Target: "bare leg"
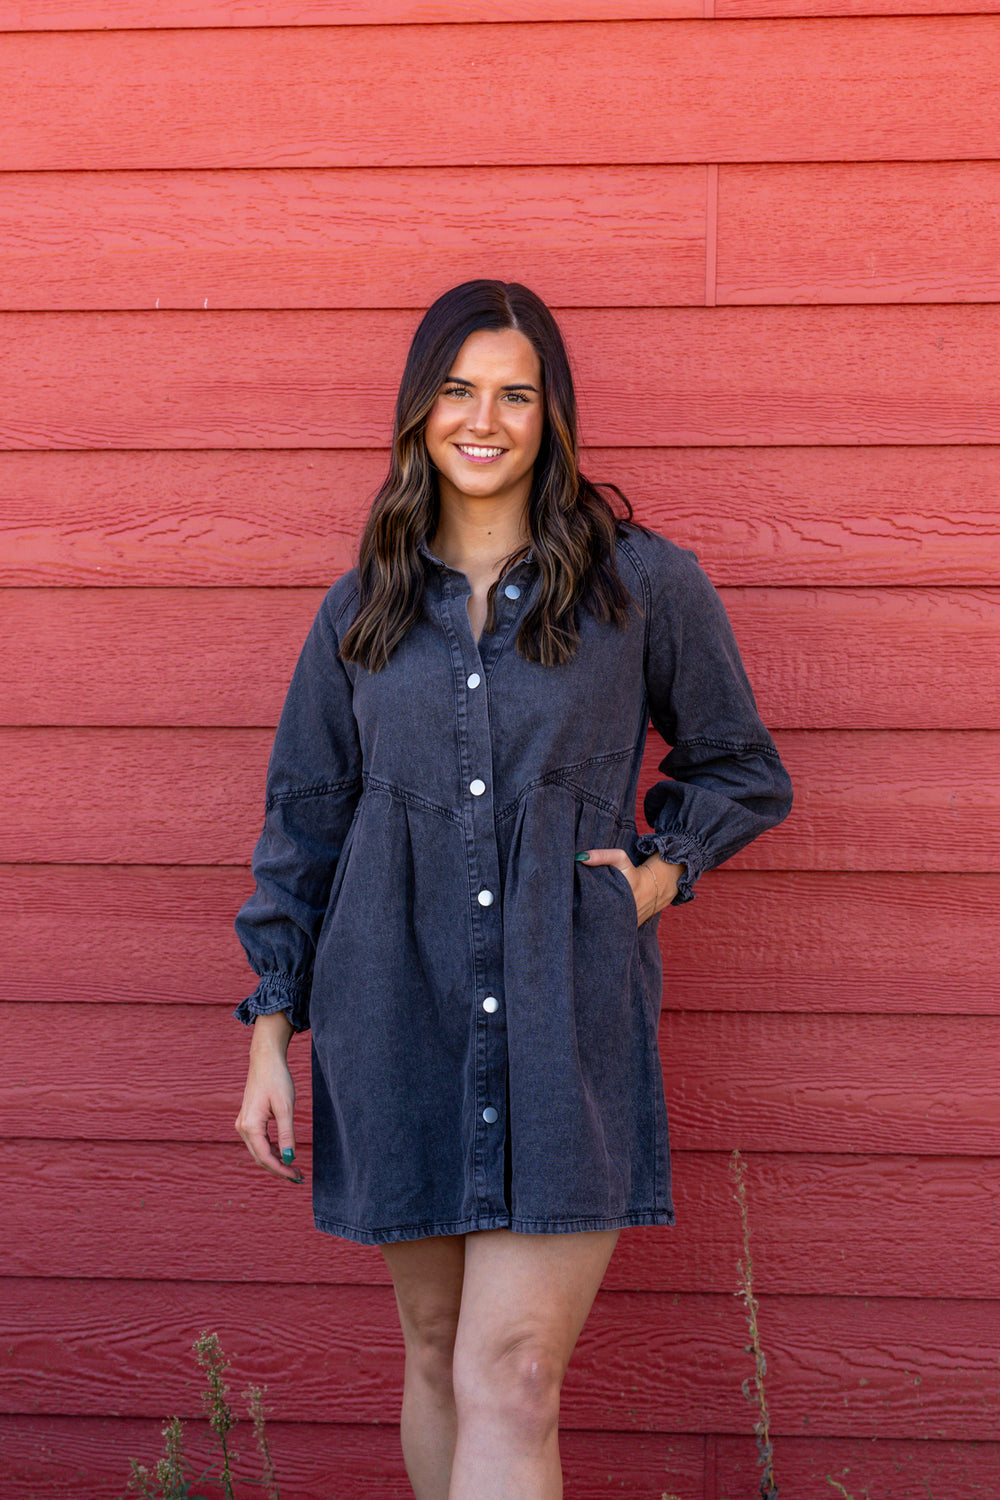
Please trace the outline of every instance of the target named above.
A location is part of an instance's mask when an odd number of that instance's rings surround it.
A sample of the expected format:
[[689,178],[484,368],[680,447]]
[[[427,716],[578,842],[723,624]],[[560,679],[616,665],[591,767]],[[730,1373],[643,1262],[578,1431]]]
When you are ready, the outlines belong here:
[[557,1427],[560,1395],[564,1373],[617,1241],[617,1231],[526,1236],[504,1230],[475,1233],[466,1237],[464,1278],[453,1371],[459,1428],[448,1500],[561,1500],[562,1486]]
[[447,1500],[456,1438],[456,1416],[452,1374],[454,1344],[461,1306],[466,1244],[463,1236],[444,1236],[387,1245],[381,1248],[393,1280],[406,1351],[404,1389],[401,1416],[401,1439],[407,1471],[416,1500]]

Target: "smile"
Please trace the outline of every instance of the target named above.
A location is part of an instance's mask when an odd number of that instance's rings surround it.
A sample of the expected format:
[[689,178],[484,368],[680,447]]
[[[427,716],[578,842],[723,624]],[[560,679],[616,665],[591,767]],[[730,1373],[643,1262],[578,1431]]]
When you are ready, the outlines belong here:
[[459,444],[457,446],[459,451],[466,458],[476,462],[490,461],[502,455],[506,450],[502,448]]

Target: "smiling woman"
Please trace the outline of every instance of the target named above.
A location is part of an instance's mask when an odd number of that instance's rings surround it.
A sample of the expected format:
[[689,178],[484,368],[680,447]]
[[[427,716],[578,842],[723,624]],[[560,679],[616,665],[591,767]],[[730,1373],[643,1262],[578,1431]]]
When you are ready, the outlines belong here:
[[[721,602],[691,555],[634,523],[579,472],[574,394],[564,343],[550,311],[525,287],[480,280],[453,289],[432,306],[415,335],[398,395],[391,469],[370,510],[357,565],[325,598],[297,665],[270,758],[265,826],[253,859],[258,888],[236,923],[260,985],[236,1013],[254,1029],[247,1086],[237,1126],[259,1164],[297,1182],[287,1048],[293,1032],[312,1027],[315,1222],[322,1231],[382,1248],[393,1280],[407,1353],[401,1439],[417,1500],[552,1500],[562,1493],[557,1424],[562,1377],[622,1228],[673,1222],[667,1123],[657,1037],[662,979],[656,920],[664,907],[692,899],[694,881],[788,813],[789,781],[759,716]],[[651,831],[639,834],[633,811],[649,719],[672,747],[644,804]]]

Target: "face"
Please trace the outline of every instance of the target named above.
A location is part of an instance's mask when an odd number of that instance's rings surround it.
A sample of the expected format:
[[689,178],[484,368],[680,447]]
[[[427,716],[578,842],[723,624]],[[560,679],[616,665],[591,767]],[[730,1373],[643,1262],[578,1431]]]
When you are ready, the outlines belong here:
[[462,345],[426,421],[425,440],[428,454],[438,473],[442,505],[458,499],[509,500],[526,505],[530,491],[533,469],[543,435],[545,409],[540,361],[528,338],[514,329],[475,331]]

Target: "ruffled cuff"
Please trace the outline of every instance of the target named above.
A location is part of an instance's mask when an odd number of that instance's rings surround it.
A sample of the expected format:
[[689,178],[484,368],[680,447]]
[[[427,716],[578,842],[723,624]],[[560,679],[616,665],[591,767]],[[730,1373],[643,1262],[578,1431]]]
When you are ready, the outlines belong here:
[[252,1025],[258,1016],[284,1011],[296,1033],[309,1029],[309,984],[279,973],[271,973],[261,976],[257,989],[237,1007],[233,1015],[245,1025]]
[[667,863],[684,864],[685,868],[679,879],[677,894],[671,904],[683,904],[695,898],[694,884],[706,867],[707,862],[704,850],[691,836],[679,831],[663,833],[640,834],[636,843],[637,852],[645,856],[656,854]]

